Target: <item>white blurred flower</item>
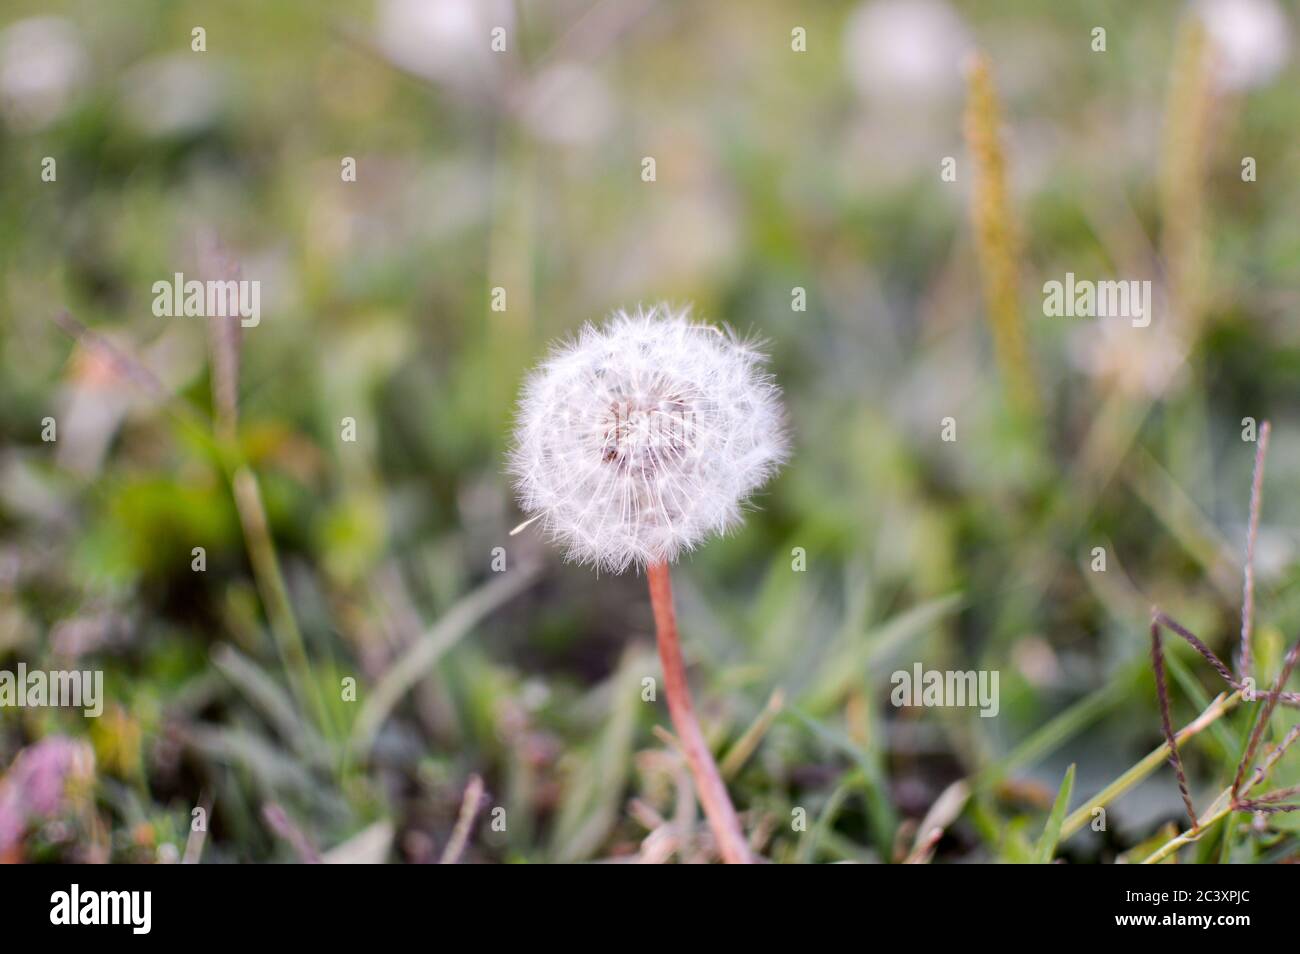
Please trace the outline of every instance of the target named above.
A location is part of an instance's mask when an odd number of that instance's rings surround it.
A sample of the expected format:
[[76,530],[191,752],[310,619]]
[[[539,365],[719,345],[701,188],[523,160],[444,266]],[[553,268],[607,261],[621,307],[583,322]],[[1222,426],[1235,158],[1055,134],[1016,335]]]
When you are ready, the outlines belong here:
[[11,126],[24,131],[40,129],[57,119],[66,110],[83,84],[88,72],[87,55],[76,29],[69,21],[56,17],[37,17],[16,22],[0,33],[0,107]]
[[1224,89],[1237,90],[1255,88],[1271,82],[1286,65],[1290,54],[1291,30],[1287,16],[1275,0],[1198,0],[1196,10],[1216,51],[1215,78]]
[[1175,384],[1187,356],[1187,345],[1173,329],[1170,322],[1153,321],[1148,327],[1136,327],[1124,319],[1080,320],[1071,338],[1069,351],[1073,363],[1102,386],[1133,397],[1159,397]]
[[595,141],[603,136],[613,122],[614,100],[606,84],[595,71],[581,65],[562,63],[543,71],[530,86],[522,111],[523,120],[534,135],[541,139],[566,144],[574,144]]
[[491,50],[491,31],[498,26],[507,29],[507,44],[512,43],[513,6],[505,0],[383,0],[379,5],[375,39],[385,54],[401,67],[426,78],[456,85],[470,84],[491,68],[491,58],[498,55]]
[[224,76],[207,54],[200,56],[184,53],[152,58],[132,68],[122,81],[122,106],[127,119],[146,134],[159,137],[188,134],[203,129],[215,121],[226,101],[227,87]]
[[528,378],[523,389],[510,464],[522,509],[567,550],[567,559],[615,572],[676,559],[711,535],[725,533],[739,524],[743,505],[783,462],[787,448],[779,390],[764,368],[765,356],[729,331],[691,321],[689,309],[675,313],[662,304],[647,311],[617,312],[602,329],[588,323],[574,340],[560,345]]
[[875,101],[931,99],[958,92],[962,86],[961,64],[972,43],[961,17],[943,0],[869,0],[857,8],[847,22],[844,34],[844,52],[850,77],[861,95]]

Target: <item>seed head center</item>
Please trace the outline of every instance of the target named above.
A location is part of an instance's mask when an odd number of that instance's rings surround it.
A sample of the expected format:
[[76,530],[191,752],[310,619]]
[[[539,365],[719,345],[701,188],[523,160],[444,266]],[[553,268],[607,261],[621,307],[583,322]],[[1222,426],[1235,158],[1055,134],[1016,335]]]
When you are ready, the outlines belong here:
[[623,469],[634,468],[647,472],[657,471],[669,461],[680,460],[694,445],[694,415],[681,400],[650,400],[616,400],[609,407],[603,421],[602,460]]

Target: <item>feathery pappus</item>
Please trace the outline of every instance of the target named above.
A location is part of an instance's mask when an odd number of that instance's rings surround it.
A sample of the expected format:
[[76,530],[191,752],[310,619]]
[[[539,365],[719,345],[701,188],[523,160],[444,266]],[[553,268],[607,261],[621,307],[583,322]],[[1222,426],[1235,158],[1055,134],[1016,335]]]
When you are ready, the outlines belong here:
[[785,460],[788,446],[779,391],[756,344],[728,330],[692,320],[689,310],[660,306],[614,313],[602,327],[586,324],[573,339],[560,343],[526,380],[520,401],[510,466],[522,510],[566,550],[566,559],[614,572],[672,560],[714,534],[724,534],[741,523],[743,507]]

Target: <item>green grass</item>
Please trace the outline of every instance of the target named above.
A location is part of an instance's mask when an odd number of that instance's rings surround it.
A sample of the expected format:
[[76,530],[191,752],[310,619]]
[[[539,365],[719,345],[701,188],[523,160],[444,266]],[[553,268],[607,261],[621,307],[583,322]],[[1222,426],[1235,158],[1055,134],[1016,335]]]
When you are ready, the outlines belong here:
[[[997,284],[999,350],[986,320],[980,269],[1007,265],[978,246],[958,73],[925,92],[863,98],[844,65],[849,2],[800,9],[809,52],[791,53],[789,4],[656,5],[642,20],[577,31],[550,10],[524,2],[508,55],[477,64],[503,85],[422,78],[390,62],[365,9],[343,4],[23,3],[8,8],[0,27],[46,11],[71,23],[87,72],[65,107],[41,126],[0,118],[0,668],[100,668],[108,698],[99,720],[61,709],[0,709],[0,793],[63,738],[74,742],[64,799],[30,815],[0,860],[269,861],[314,856],[404,861],[535,862],[713,859],[659,692],[646,581],[573,568],[519,520],[503,470],[516,387],[553,338],[638,300],[695,301],[698,315],[762,335],[786,396],[795,454],[735,535],[712,542],[674,569],[683,645],[704,730],[759,853],[774,862],[1290,861],[1299,853],[1294,816],[1271,815],[1261,831],[1223,802],[1258,707],[1228,695],[1199,655],[1167,639],[1175,729],[1212,711],[1182,747],[1203,832],[1193,841],[1163,748],[1146,632],[1153,604],[1182,620],[1226,660],[1235,652],[1254,444],[1241,439],[1243,417],[1274,423],[1257,562],[1257,674],[1270,680],[1300,628],[1300,501],[1288,492],[1300,467],[1300,346],[1291,312],[1300,182],[1294,151],[1297,65],[1257,89],[1215,99],[1208,136],[1186,42],[1174,0],[1115,9],[1106,55],[1089,51],[1087,17],[1049,5],[955,5],[999,99],[1007,191],[994,206],[1016,217],[1015,285]],[[195,241],[210,231],[263,291],[261,324],[215,346],[202,319],[153,316],[151,282],[202,270]],[[1168,306],[1142,331],[1041,315],[1041,285],[1069,271],[1083,278],[1152,278],[1163,301],[1195,299],[1195,321]],[[889,677],[919,661],[928,669],[998,671],[1000,710],[893,707]],[[577,109],[564,142],[503,84],[569,63]],[[134,91],[187,123],[160,131],[132,105]],[[1300,784],[1295,752],[1271,766],[1268,790]],[[1197,156],[1160,140],[1171,112]],[[235,356],[236,409],[213,391]],[[1279,708],[1265,737],[1266,752],[1296,721]],[[208,53],[188,51],[194,25],[207,27]],[[1241,156],[1257,159],[1259,181],[1240,180]],[[341,181],[341,157],[357,157],[358,181]],[[643,156],[657,157],[657,182],[640,181]],[[1196,252],[1206,264],[1193,286],[1183,266]],[[57,157],[58,180],[40,181],[42,157]],[[957,157],[957,183],[938,177],[946,155]]]

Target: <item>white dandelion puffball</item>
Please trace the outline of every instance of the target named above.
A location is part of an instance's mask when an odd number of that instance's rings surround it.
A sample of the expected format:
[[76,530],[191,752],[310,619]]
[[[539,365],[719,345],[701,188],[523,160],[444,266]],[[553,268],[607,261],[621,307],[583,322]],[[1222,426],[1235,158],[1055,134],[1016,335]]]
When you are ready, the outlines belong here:
[[616,312],[601,329],[588,323],[573,340],[560,344],[528,378],[522,392],[510,465],[522,509],[567,550],[567,559],[615,572],[675,559],[713,534],[722,534],[737,526],[748,498],[771,477],[785,459],[787,446],[779,391],[754,344],[722,329],[691,321],[689,308],[676,313],[662,304],[647,311]]
[[1201,0],[1195,8],[1217,53],[1213,75],[1218,85],[1230,90],[1247,90],[1268,84],[1285,68],[1290,54],[1290,25],[1287,15],[1274,0]]
[[89,71],[89,59],[78,29],[69,21],[62,18],[41,16],[17,21],[0,31],[0,111],[11,126],[22,132],[32,132],[44,128],[62,116],[84,87]]
[[943,98],[960,92],[963,86],[960,64],[973,44],[962,17],[944,0],[867,0],[852,13],[844,27],[844,50],[849,77],[861,95],[877,103],[900,102],[904,105]]

